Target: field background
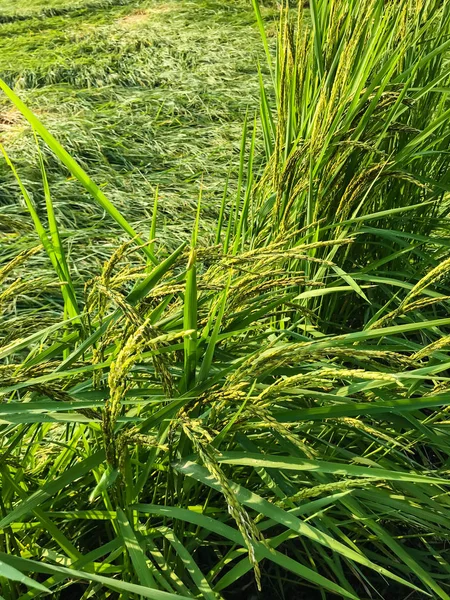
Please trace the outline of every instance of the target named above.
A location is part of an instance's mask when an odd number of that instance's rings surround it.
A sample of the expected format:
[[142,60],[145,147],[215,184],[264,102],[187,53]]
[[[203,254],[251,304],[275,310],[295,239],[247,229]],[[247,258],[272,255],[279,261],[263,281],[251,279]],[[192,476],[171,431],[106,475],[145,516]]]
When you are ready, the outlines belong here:
[[[0,74],[104,190],[108,197],[141,234],[148,231],[156,185],[160,191],[158,234],[163,250],[172,249],[191,233],[201,181],[203,186],[203,234],[208,233],[209,220],[216,216],[230,164],[236,169],[243,119],[248,110],[252,115],[258,105],[258,61],[262,54],[262,48],[250,3],[239,0],[224,2],[205,0],[169,2],[127,0],[71,2],[64,0],[5,0],[0,7]],[[46,158],[57,217],[64,227],[74,264],[82,271],[84,259],[94,253],[104,259],[117,244],[118,230],[68,176],[67,171],[49,154]],[[22,178],[37,200],[42,196],[35,143],[28,126],[3,96],[0,100],[0,135]],[[20,247],[35,243],[35,235],[18,187],[3,160],[0,164],[0,223],[7,224],[11,239],[11,256]],[[269,21],[275,9],[263,8],[263,14]]]

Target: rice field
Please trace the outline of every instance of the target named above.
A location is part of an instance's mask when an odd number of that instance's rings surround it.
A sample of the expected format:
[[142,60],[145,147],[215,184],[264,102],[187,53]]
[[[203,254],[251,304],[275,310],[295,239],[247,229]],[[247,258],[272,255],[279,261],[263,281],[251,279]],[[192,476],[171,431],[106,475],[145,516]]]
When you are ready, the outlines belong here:
[[52,597],[64,600],[113,599],[301,600],[450,599],[449,423],[450,391],[450,151],[450,6],[443,0],[313,0],[279,5],[272,1],[154,0],[1,0],[0,11],[0,598],[6,600]]

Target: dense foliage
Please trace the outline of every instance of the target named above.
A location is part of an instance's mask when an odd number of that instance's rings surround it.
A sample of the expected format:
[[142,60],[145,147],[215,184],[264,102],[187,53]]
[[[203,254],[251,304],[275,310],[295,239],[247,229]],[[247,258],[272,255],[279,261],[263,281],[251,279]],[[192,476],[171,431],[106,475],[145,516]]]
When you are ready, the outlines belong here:
[[[212,245],[199,235],[204,200],[200,191],[192,237],[170,253],[156,239],[159,194],[154,197],[149,236],[139,233],[4,80],[0,88],[35,131],[43,201],[36,204],[4,146],[2,152],[21,192],[41,245],[23,251],[0,265],[1,301],[8,311],[16,302],[15,316],[5,310],[1,357],[0,564],[4,599],[33,598],[50,591],[58,598],[239,598],[252,592],[262,598],[322,598],[421,597],[450,598],[448,541],[450,537],[448,411],[450,405],[449,302],[448,172],[450,7],[438,0],[311,0],[309,11],[282,10],[275,58],[257,0],[253,4],[268,64],[268,77],[260,76],[261,109],[257,118],[245,118],[235,180],[226,185]],[[127,236],[98,270],[93,263],[82,287],[67,252],[64,227],[55,210],[46,170],[57,159]],[[62,308],[59,320],[40,322],[38,307],[20,301],[44,284],[37,272],[31,279],[25,265],[39,253],[46,254],[53,267],[54,304]]]

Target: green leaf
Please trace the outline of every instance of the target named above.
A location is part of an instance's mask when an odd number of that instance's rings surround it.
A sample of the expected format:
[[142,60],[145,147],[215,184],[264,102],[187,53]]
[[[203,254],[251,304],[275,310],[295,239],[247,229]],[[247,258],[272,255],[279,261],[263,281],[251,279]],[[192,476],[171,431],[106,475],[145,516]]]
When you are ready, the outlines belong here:
[[99,481],[89,496],[89,502],[92,502],[105,491],[113,485],[117,479],[119,475],[119,470],[114,468],[109,464],[106,469],[103,473]]
[[15,568],[7,564],[0,560],[0,576],[10,580],[19,582],[27,586],[45,593],[49,593],[49,590],[44,586],[25,575]]
[[279,469],[284,469],[298,471],[313,471],[343,476],[362,477],[373,477],[379,479],[403,482],[425,483],[439,485],[450,485],[450,479],[434,477],[412,473],[397,471],[390,471],[385,469],[370,467],[364,467],[348,464],[338,464],[320,460],[302,459],[290,457],[265,455],[253,453],[229,451],[230,452],[222,452],[217,458],[218,462],[228,464]]
[[156,586],[154,578],[150,569],[147,563],[147,559],[143,550],[127,518],[122,510],[118,507],[117,512],[117,521],[120,532],[131,559],[136,573],[139,578],[141,584],[146,587],[154,589]]

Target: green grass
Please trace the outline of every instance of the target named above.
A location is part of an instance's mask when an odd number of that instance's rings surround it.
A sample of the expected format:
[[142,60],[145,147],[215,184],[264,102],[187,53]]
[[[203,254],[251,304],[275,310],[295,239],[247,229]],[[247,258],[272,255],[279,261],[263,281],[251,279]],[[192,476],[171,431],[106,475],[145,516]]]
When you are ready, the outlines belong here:
[[[276,58],[264,37],[267,24],[235,5],[198,4],[217,35],[244,22],[255,33],[258,19],[269,64],[261,79],[260,114],[256,121],[241,96],[260,84],[255,67],[240,95],[227,84],[232,104],[222,103],[216,115],[244,130],[232,138],[233,151],[226,160],[208,155],[192,183],[182,179],[183,158],[164,181],[146,171],[132,139],[145,133],[145,103],[119,104],[137,89],[123,85],[76,92],[50,116],[52,103],[63,88],[12,89],[0,82],[11,108],[22,115],[41,141],[15,130],[5,135],[6,177],[0,300],[4,307],[0,359],[1,492],[0,497],[0,575],[6,600],[40,597],[43,585],[59,598],[287,598],[450,598],[448,544],[450,535],[448,413],[450,404],[449,251],[447,216],[448,57],[450,12],[439,0],[403,0],[394,5],[378,0],[317,0],[306,21],[282,14]],[[193,134],[208,114],[210,130],[218,131],[206,106],[189,114],[189,157],[199,138]],[[161,101],[177,89],[176,69],[159,91]],[[212,74],[199,57],[190,73],[194,81]],[[154,211],[164,214],[171,181],[173,205],[166,227]],[[120,187],[126,176],[135,177],[135,193],[125,198]],[[227,83],[218,72],[208,91],[224,93]],[[106,114],[104,130],[82,107],[89,107]],[[28,212],[18,213],[11,190],[19,189]],[[130,126],[105,127],[119,111]],[[190,22],[188,9],[177,13],[184,26]],[[210,38],[205,29],[196,50]],[[180,210],[190,190],[188,211]]]

